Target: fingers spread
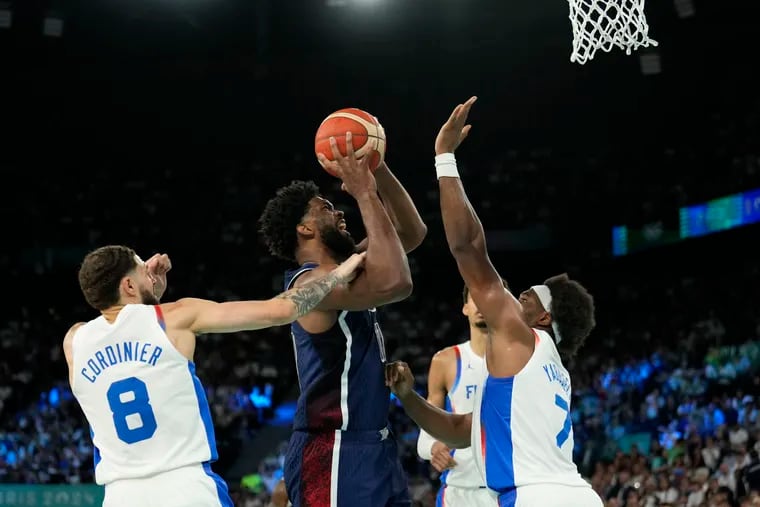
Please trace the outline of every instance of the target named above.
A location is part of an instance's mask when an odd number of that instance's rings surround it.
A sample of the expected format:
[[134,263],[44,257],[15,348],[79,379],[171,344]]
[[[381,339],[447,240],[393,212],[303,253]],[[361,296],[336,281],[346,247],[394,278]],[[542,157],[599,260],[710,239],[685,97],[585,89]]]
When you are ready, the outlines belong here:
[[354,151],[352,136],[352,132],[348,131],[345,136],[346,140],[346,154],[347,158],[351,159],[355,158]]
[[333,160],[338,161],[342,160],[344,158],[339,149],[335,137],[330,137],[329,140],[330,145],[333,156]]

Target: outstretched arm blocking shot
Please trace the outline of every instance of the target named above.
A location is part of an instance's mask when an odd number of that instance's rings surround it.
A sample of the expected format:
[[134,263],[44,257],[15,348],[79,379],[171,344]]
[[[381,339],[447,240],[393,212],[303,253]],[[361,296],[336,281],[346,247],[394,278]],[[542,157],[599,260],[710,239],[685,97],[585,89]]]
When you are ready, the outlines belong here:
[[[441,129],[436,140],[436,169],[439,182],[441,211],[448,243],[470,295],[488,329],[486,344],[487,373],[480,384],[476,384],[477,394],[472,413],[458,415],[445,413],[426,402],[412,390],[413,377],[405,363],[395,363],[386,367],[386,382],[394,390],[409,416],[425,431],[454,448],[467,446],[468,436],[476,443],[472,448],[486,487],[498,496],[498,505],[515,505],[515,498],[527,505],[602,507],[602,501],[580,474],[573,460],[570,374],[562,363],[562,353],[568,356],[576,352],[594,326],[593,299],[583,286],[562,274],[522,292],[518,301],[504,287],[488,256],[483,227],[467,197],[458,173],[454,151],[471,130],[466,118],[476,99],[472,98],[457,106]],[[471,502],[450,505],[477,505]]]
[[[458,268],[474,301],[492,332],[502,337],[497,347],[517,348],[513,351],[518,363],[527,361],[533,350],[533,333],[523,320],[519,302],[504,288],[502,279],[492,264],[488,255],[483,227],[465,192],[457,167],[454,152],[470,132],[472,126],[467,124],[468,115],[477,98],[472,96],[468,101],[455,107],[449,118],[440,130],[435,142],[436,170],[439,184],[441,213],[449,249],[457,262]],[[517,372],[511,366],[492,360],[488,364],[498,376],[508,376]]]
[[145,262],[129,247],[122,245],[106,245],[90,252],[84,257],[78,272],[79,285],[86,302],[101,315],[87,322],[75,323],[64,336],[63,347],[72,392],[88,421],[94,446],[101,453],[95,469],[95,483],[105,486],[105,497],[117,499],[107,505],[146,505],[170,484],[181,485],[172,489],[172,498],[176,505],[233,505],[226,484],[208,465],[218,460],[211,411],[195,369],[196,335],[208,332],[229,333],[287,324],[313,310],[333,288],[351,283],[364,260],[365,254],[352,255],[319,278],[267,300],[219,302],[196,298],[184,298],[174,302],[160,303],[172,265],[167,254],[156,254]]

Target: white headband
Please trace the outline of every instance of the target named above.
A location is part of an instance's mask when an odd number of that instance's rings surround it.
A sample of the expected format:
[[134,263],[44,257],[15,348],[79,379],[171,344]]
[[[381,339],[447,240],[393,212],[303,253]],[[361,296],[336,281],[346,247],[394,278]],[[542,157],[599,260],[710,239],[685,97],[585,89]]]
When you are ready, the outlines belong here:
[[[546,311],[551,314],[552,296],[549,287],[545,285],[537,285],[531,287]],[[551,324],[554,334],[555,341],[558,345],[561,340],[558,324],[552,315],[552,324]]]

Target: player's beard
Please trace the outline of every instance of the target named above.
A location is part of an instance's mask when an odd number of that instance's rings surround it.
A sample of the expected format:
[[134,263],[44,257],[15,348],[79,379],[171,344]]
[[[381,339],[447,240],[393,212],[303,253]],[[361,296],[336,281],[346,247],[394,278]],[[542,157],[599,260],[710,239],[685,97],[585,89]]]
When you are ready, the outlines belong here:
[[156,305],[161,304],[159,300],[153,292],[147,289],[141,289],[140,292],[142,303],[146,305]]
[[356,243],[348,233],[342,232],[334,225],[329,225],[323,227],[320,231],[320,235],[323,243],[334,255],[337,261],[341,262],[346,259],[356,251]]

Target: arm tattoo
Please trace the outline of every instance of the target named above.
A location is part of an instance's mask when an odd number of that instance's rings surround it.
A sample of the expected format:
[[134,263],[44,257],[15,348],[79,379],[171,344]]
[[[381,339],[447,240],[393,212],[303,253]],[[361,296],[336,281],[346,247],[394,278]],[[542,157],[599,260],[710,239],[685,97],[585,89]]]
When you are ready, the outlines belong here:
[[297,316],[300,318],[313,310],[335,286],[341,282],[341,278],[331,273],[325,276],[307,283],[300,287],[288,290],[276,297],[292,301],[296,308]]

